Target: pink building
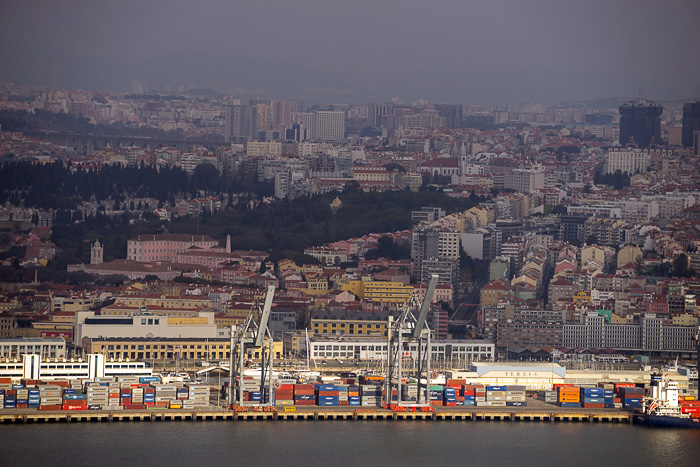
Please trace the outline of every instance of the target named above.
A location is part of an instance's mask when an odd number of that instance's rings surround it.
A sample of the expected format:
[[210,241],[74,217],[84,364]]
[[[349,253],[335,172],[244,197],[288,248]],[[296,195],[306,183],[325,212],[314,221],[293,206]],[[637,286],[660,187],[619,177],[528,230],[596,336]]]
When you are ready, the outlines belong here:
[[[214,239],[205,235],[175,234],[162,234],[158,235],[141,235],[133,239],[128,240],[127,251],[127,259],[135,261],[144,262],[164,261],[177,262],[177,256],[192,247],[197,247],[204,250],[217,251],[226,251],[222,248],[218,247],[218,242]],[[230,246],[228,250],[230,253]]]

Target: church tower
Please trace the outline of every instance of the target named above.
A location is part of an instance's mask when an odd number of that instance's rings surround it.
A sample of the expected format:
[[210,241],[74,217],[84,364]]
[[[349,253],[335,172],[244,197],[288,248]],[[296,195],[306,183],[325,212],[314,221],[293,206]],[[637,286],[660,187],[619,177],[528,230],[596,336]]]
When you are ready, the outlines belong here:
[[91,257],[90,264],[99,264],[103,263],[103,247],[97,239],[91,247]]

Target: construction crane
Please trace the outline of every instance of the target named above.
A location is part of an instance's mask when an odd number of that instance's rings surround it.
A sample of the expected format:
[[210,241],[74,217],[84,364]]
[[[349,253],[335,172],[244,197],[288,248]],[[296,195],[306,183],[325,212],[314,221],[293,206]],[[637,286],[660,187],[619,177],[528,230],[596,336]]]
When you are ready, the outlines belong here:
[[[430,329],[426,326],[426,321],[438,279],[436,274],[431,276],[425,295],[421,304],[415,294],[408,300],[396,321],[390,320],[388,328],[387,363],[387,376],[385,381],[386,403],[392,404],[392,391],[396,386],[398,394],[397,406],[430,406],[429,390],[431,377],[430,363],[431,359]],[[404,376],[403,366],[404,352],[410,352],[412,343],[416,345],[417,349],[416,357],[417,365],[415,374],[418,386],[417,401],[402,401],[402,390],[401,383]],[[421,386],[424,379],[426,386]]]
[[267,378],[272,379],[273,363],[273,340],[268,325],[275,288],[274,286],[268,286],[263,307],[258,302],[243,325],[231,328],[229,388],[229,394],[228,401],[230,405],[243,405],[243,372],[247,355],[256,349],[260,349],[261,362],[260,367],[260,390],[261,400],[259,405],[272,405],[273,401],[272,394],[269,394],[267,403],[265,400],[265,384]]

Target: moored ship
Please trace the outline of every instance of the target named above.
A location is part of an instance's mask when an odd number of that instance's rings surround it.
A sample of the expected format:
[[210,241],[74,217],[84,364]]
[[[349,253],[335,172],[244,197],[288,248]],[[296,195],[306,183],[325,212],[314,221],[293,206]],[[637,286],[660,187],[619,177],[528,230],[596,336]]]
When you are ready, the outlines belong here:
[[653,375],[651,385],[651,395],[643,399],[643,413],[633,415],[633,420],[635,424],[653,427],[684,428],[700,428],[700,402],[681,399],[679,395],[678,382],[670,381],[659,375]]

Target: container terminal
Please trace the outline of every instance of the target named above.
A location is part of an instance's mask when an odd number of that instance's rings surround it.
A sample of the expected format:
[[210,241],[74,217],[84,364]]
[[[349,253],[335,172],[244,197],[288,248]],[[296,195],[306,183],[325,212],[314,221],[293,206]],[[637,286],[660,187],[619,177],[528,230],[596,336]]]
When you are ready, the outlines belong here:
[[[213,371],[227,372],[229,377],[221,386],[190,380],[189,373],[156,375],[144,362],[107,360],[103,354],[87,354],[84,359],[46,359],[37,354],[25,354],[21,358],[0,362],[0,420],[4,422],[153,420],[407,420],[502,420],[611,422],[630,423],[634,413],[641,410],[651,382],[651,371],[570,370],[555,363],[509,363],[475,362],[465,369],[440,372],[431,368],[431,335],[425,321],[437,277],[432,277],[423,302],[411,300],[396,321],[391,321],[387,338],[386,367],[384,372],[327,374],[308,370],[298,372],[276,371],[273,365],[272,337],[267,326],[275,287],[269,287],[264,303],[252,313],[244,325],[231,330],[231,351],[229,361],[198,371],[200,375]],[[695,401],[688,391],[689,377],[669,370],[665,377],[673,381],[681,401]],[[260,352],[260,366],[252,367],[248,359],[253,351]],[[417,349],[417,356],[408,363],[402,352],[408,348]]]

